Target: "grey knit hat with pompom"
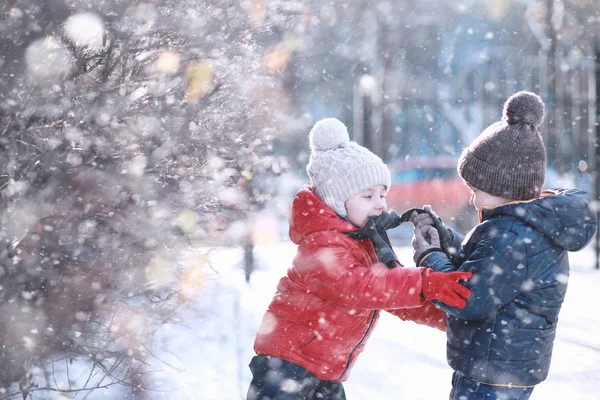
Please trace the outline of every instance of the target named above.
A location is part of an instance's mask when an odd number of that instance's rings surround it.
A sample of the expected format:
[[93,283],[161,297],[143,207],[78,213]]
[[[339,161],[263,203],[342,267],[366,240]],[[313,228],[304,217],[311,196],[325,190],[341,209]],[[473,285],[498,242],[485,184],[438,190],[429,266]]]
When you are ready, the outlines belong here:
[[381,159],[366,148],[350,141],[346,127],[342,122],[334,118],[327,118],[317,122],[311,130],[309,135],[311,152],[310,158],[307,168],[307,172],[316,193],[323,202],[341,216],[346,217],[345,203],[348,198],[372,186],[383,185],[389,190],[391,182],[390,173],[388,168]]
[[538,197],[545,180],[547,160],[546,151],[543,141],[538,129],[541,124],[545,114],[545,105],[539,96],[530,92],[522,91],[512,95],[504,104],[502,120],[491,125],[484,130],[474,142],[463,151],[458,163],[458,173],[469,185],[490,194],[512,200],[528,200]]

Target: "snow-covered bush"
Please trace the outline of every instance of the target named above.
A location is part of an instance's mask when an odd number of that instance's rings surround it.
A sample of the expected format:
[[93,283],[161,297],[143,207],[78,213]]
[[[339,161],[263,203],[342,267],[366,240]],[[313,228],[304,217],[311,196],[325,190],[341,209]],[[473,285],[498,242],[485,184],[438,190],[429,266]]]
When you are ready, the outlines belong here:
[[[92,388],[99,370],[104,383],[129,383],[151,352],[152,325],[171,318],[172,307],[189,295],[201,275],[182,268],[178,262],[179,250],[193,241],[216,243],[230,222],[242,219],[253,204],[245,185],[259,164],[262,170],[281,169],[281,162],[269,155],[279,104],[271,98],[259,76],[263,52],[252,39],[258,25],[251,19],[245,2],[225,0],[161,0],[146,2],[80,0],[68,2],[29,0],[0,6],[5,18],[0,23],[2,53],[0,61],[0,291],[0,396],[24,395],[49,388],[57,389],[51,378],[41,382],[32,371],[49,371],[58,359],[77,360],[88,358],[94,379],[70,390]],[[188,268],[202,268],[202,259]]]

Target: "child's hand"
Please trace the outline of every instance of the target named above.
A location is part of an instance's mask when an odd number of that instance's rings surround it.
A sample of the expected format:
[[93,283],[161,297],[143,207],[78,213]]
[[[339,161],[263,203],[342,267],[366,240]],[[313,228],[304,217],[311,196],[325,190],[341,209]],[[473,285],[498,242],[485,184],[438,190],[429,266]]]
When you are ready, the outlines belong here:
[[438,231],[432,226],[425,226],[421,228],[415,228],[412,241],[411,243],[414,251],[413,254],[413,258],[417,266],[419,265],[425,255],[432,253],[430,252],[438,251],[442,252]]
[[415,212],[411,215],[410,220],[416,228],[421,230],[422,235],[428,240],[430,240],[428,236],[428,227],[433,226],[437,230],[440,242],[439,247],[450,257],[455,253],[456,249],[452,248],[452,239],[448,230],[443,223],[441,218],[433,211],[430,205],[424,205],[423,208],[424,212],[419,213]]
[[434,223],[432,217],[429,213],[425,212],[421,212],[413,211],[413,212],[410,217],[410,221],[414,226],[416,229],[420,229],[425,227],[434,226]]
[[472,276],[471,272],[437,272],[428,268],[424,270],[422,277],[422,296],[427,300],[438,300],[450,306],[462,309],[466,306],[466,300],[471,294],[471,290],[457,282],[457,280],[469,280]]

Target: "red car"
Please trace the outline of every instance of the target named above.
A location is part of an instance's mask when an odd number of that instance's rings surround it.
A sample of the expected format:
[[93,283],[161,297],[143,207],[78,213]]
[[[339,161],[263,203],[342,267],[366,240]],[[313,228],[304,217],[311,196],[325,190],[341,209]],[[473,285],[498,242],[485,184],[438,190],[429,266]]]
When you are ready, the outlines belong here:
[[458,158],[442,156],[434,157],[410,158],[389,164],[392,177],[392,185],[386,198],[388,207],[401,213],[407,209],[429,204],[448,226],[455,228],[463,234],[477,224],[477,214],[475,208],[469,204],[470,191],[456,172]]

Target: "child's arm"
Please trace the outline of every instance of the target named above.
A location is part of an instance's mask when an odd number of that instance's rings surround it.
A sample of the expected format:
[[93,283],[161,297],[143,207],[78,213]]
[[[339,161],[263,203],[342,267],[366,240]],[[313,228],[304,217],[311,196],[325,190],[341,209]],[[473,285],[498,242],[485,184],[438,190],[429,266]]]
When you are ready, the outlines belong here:
[[[293,267],[288,274],[291,281],[298,284],[300,290],[306,290],[325,300],[351,308],[382,310],[417,307],[421,305],[423,300],[438,299],[459,306],[464,306],[464,300],[471,292],[455,280],[471,278],[471,273],[455,272],[447,274],[421,268],[384,268],[371,265],[365,258],[365,254],[357,249],[351,239],[344,235],[329,234],[317,233],[301,243],[298,249],[298,255]],[[328,245],[323,248],[323,242]]]
[[388,311],[405,321],[412,321],[418,324],[426,325],[438,329],[442,331],[446,331],[446,313],[442,310],[438,308],[430,301],[425,301],[421,307],[406,309],[390,310]]
[[396,309],[410,307],[419,307],[422,303],[421,295],[422,285],[422,268],[395,268],[371,267],[365,266],[346,241],[353,240],[345,237],[333,239],[328,247],[318,247],[312,244],[321,242],[317,238],[299,245],[298,254],[299,259],[288,275],[292,280],[300,283],[317,296],[323,299],[349,308],[366,309]]
[[[465,306],[462,310],[436,302],[438,306],[449,314],[462,319],[471,320],[479,320],[494,317],[500,308],[516,298],[522,290],[522,286],[527,278],[527,269],[523,263],[526,252],[524,242],[513,233],[506,231],[498,234],[493,238],[484,239],[479,241],[471,255],[457,270],[462,271],[468,271],[473,273],[473,278],[464,285],[473,291]],[[440,252],[434,252],[424,259],[421,265],[439,271],[445,271],[454,270],[454,266],[445,254]]]

